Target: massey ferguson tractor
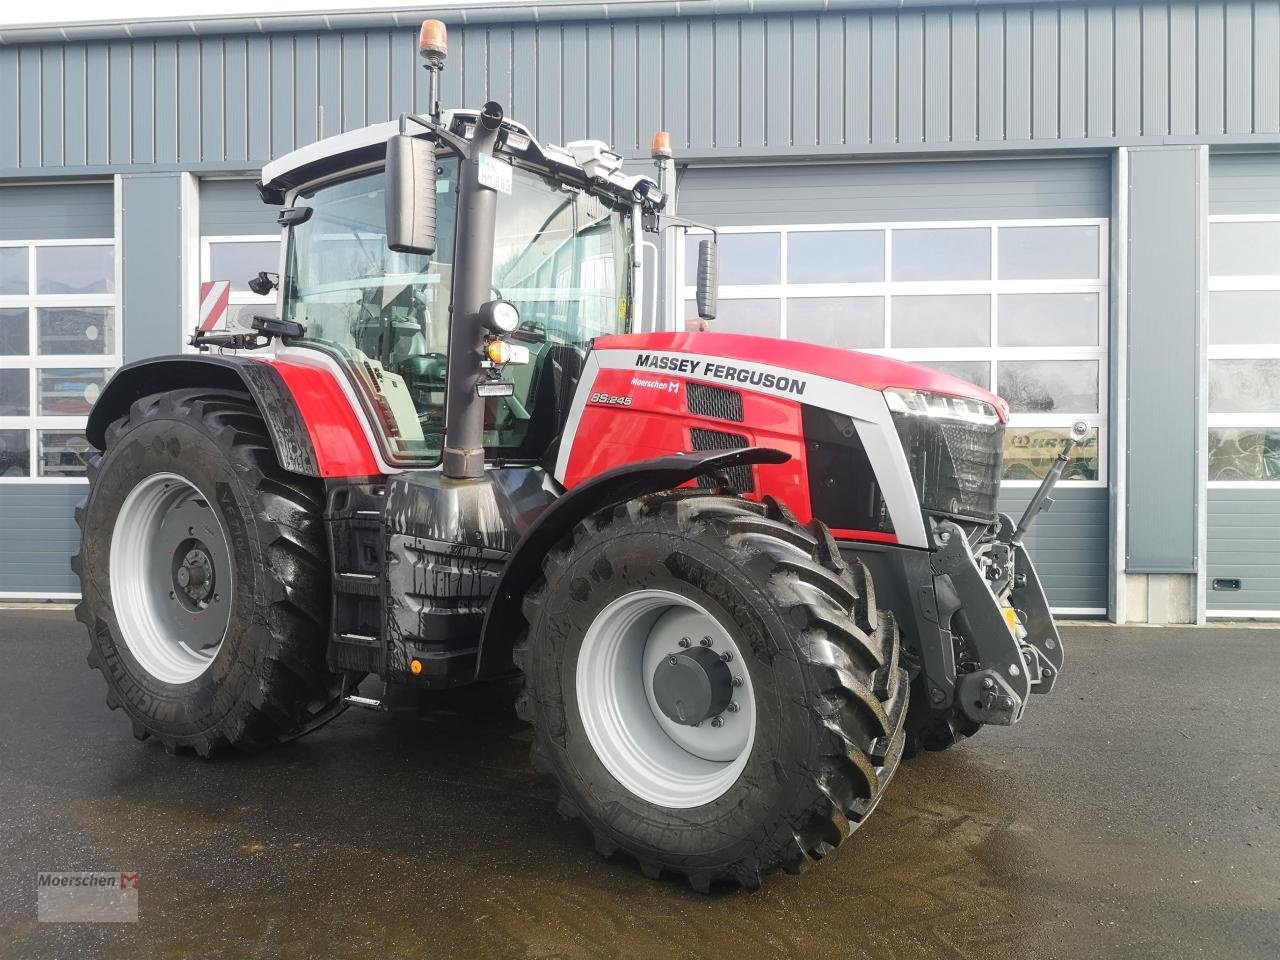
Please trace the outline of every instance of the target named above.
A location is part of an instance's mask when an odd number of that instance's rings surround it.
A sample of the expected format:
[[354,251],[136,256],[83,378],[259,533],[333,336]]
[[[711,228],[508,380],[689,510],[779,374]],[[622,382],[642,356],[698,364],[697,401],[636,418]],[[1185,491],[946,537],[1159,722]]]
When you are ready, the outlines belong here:
[[[681,874],[699,891],[721,882],[755,888],[768,870],[796,871],[832,852],[876,807],[902,756],[947,747],[985,725],[1019,722],[1032,694],[1051,691],[1063,666],[1063,647],[1022,538],[1067,463],[1068,443],[1019,525],[996,511],[1007,403],[974,385],[914,365],[819,345],[713,332],[638,332],[646,286],[640,254],[644,233],[697,226],[672,214],[662,180],[623,173],[621,158],[597,140],[545,146],[492,101],[479,110],[442,110],[436,92],[447,49],[443,25],[428,20],[419,41],[431,78],[431,112],[330,137],[268,164],[258,186],[263,201],[281,208],[282,261],[251,283],[260,294],[277,287],[276,316],[255,318],[252,331],[197,331],[193,353],[127,364],[112,379],[93,408],[86,434],[95,449],[76,558],[90,658],[139,739],[155,736],[170,752],[260,748],[305,734],[355,702],[362,679],[427,691],[518,677],[518,715],[533,726],[532,765],[558,785],[560,813],[584,821],[602,854],[629,853],[647,875]],[[705,320],[716,315],[716,244],[710,227],[698,250],[698,308]]]

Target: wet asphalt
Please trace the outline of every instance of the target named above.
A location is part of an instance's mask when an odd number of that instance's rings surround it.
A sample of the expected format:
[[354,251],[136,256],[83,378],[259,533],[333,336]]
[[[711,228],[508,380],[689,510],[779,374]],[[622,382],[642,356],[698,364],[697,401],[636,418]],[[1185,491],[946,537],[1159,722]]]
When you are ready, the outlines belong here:
[[[263,755],[206,762],[134,740],[123,714],[106,710],[102,678],[85,667],[83,631],[66,610],[0,610],[0,950],[0,957],[213,958],[767,958],[1268,958],[1280,957],[1280,631],[1253,627],[1165,628],[1066,627],[1068,668],[1052,697],[1035,699],[1022,725],[984,732],[951,751],[904,763],[875,815],[835,855],[802,876],[772,875],[761,892],[697,895],[677,880],[648,881],[626,859],[601,860],[582,828],[558,819],[552,790],[528,765],[529,736],[500,687],[435,701],[415,715],[352,710],[310,738]],[[140,923],[108,925],[36,923],[37,870],[140,870]]]

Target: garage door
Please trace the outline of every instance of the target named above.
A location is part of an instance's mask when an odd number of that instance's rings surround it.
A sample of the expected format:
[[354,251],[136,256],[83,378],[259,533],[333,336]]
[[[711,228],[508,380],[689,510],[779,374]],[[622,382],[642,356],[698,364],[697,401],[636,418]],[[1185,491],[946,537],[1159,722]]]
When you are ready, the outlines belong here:
[[0,187],[0,597],[67,597],[79,588],[67,564],[79,541],[73,510],[86,493],[85,471],[89,448],[83,434],[87,413],[110,373],[120,362],[119,304],[114,233],[114,192],[110,183]]
[[278,268],[280,227],[276,221],[279,208],[262,203],[252,179],[203,179],[200,184],[201,280],[231,280],[229,313],[234,324],[248,330],[253,314],[274,312],[274,297],[258,297],[249,290],[248,281],[260,271],[276,272]]
[[1280,617],[1280,155],[1213,155],[1210,166],[1208,369],[1208,611],[1211,616]]
[[[1109,170],[1104,158],[706,168],[686,170],[680,184],[679,212],[724,227],[721,237],[721,300],[716,329],[788,337],[889,355],[951,373],[1003,394],[1014,410],[1006,438],[1002,510],[1019,513],[1050,465],[1071,422],[1082,418],[1092,427],[1089,439],[1070,465],[1053,510],[1041,518],[1031,541],[1052,603],[1060,612],[1105,614],[1108,594],[1107,399]],[[682,295],[692,316],[693,243],[687,243]]]

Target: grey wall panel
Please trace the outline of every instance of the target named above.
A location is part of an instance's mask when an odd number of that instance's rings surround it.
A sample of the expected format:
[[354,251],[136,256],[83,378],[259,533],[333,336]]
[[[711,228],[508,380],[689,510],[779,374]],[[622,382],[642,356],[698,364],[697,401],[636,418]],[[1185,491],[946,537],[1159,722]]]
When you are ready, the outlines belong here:
[[1129,151],[1129,234],[1127,241],[1129,272],[1128,334],[1128,454],[1127,569],[1131,572],[1195,572],[1197,547],[1197,465],[1199,302],[1199,238],[1201,233],[1200,150],[1194,147],[1151,147]]
[[1280,214],[1280,153],[1249,153],[1245,154],[1212,154],[1210,158],[1209,214]]
[[86,496],[87,484],[36,484],[8,484],[0,488],[0,545],[0,593],[38,596],[53,593],[78,593],[79,585],[69,566],[69,559],[79,547],[79,533],[74,518],[74,507]]
[[0,240],[71,239],[111,238],[114,234],[114,192],[112,182],[58,185],[26,185],[0,186]]
[[[1041,578],[1051,605],[1058,608],[1106,610],[1108,590],[1108,551],[1109,535],[1107,490],[1098,488],[1060,488],[1055,494],[1052,508],[1038,517],[1027,538],[1028,550]],[[1033,489],[1005,487],[1000,496],[1000,510],[1017,520],[1033,494]]]
[[200,232],[202,236],[222,235],[226,236],[259,234],[278,236],[281,229],[276,221],[280,208],[263,204],[257,192],[254,179],[202,179],[200,183]]
[[123,357],[126,364],[153,356],[180,352],[182,345],[181,316],[182,243],[181,174],[129,174],[121,178],[123,197],[122,275]]
[[[1280,492],[1274,490],[1210,489],[1208,495],[1208,551],[1207,564],[1210,587],[1207,596],[1209,610],[1280,611]],[[1212,579],[1240,579],[1241,590],[1212,590]]]
[[809,223],[1079,217],[1109,217],[1109,164],[1102,157],[1025,160],[979,160],[902,163],[823,164],[756,166],[688,167],[681,176],[677,207],[682,214],[723,226],[769,223]]
[[[608,18],[454,24],[443,92],[446,103],[473,105],[494,95],[549,143],[590,134],[610,141],[627,156],[644,156],[653,130],[669,128],[679,151],[751,156],[843,152],[872,154],[1008,144],[1128,145],[1173,135],[1237,143],[1280,133],[1280,0],[1177,3],[987,5],[904,9],[779,12],[635,19]],[[143,38],[0,47],[0,174],[179,161],[199,170],[251,169],[316,138],[392,117],[400,110],[425,108],[425,79],[414,55],[414,29],[371,26],[365,29]]]

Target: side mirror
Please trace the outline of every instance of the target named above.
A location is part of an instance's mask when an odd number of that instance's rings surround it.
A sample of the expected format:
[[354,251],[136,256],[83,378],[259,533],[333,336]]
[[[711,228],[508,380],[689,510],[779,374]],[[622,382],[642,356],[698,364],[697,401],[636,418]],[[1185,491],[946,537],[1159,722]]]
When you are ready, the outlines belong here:
[[699,316],[705,320],[712,320],[717,316],[718,296],[718,245],[715,240],[705,239],[699,242],[697,275],[696,298]]
[[396,252],[429,255],[435,253],[437,213],[435,145],[432,141],[399,133],[389,138],[387,144],[385,181],[385,216],[388,248]]

